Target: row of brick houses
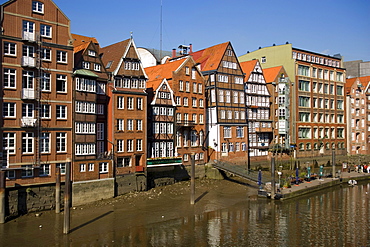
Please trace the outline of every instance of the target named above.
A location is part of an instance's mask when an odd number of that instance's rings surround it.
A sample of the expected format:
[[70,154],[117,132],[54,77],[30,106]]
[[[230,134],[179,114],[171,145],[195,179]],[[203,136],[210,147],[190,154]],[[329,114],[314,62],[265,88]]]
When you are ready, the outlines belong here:
[[[354,150],[366,149],[359,141],[356,146],[346,142],[345,137],[351,131],[345,127],[347,120],[345,86],[346,79],[341,57],[325,55],[295,48],[290,44],[262,48],[237,58],[230,41],[193,52],[193,46],[181,45],[179,54],[174,50],[171,56],[156,58],[148,50],[138,48],[132,38],[101,48],[97,39],[70,33],[70,21],[52,1],[11,0],[2,5],[1,33],[2,57],[1,69],[2,91],[1,100],[2,106],[1,133],[3,137],[2,148],[2,170],[7,170],[7,185],[55,182],[55,168],[60,167],[63,175],[67,163],[72,162],[72,181],[95,180],[120,176],[146,176],[148,171],[161,167],[171,168],[189,166],[193,153],[198,166],[214,160],[229,160],[241,164],[255,161],[268,160],[272,152],[279,151],[293,155],[297,158],[333,154],[346,154],[349,146]],[[366,83],[361,86],[354,86],[353,92],[359,89],[365,92]],[[354,136],[359,140],[361,131],[358,127]],[[360,113],[366,111],[357,107]]]

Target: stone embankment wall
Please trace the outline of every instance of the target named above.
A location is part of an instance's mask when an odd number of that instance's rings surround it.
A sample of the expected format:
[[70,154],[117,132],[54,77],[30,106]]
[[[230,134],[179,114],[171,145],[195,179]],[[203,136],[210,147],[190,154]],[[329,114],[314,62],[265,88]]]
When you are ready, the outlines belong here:
[[[11,217],[20,215],[28,213],[28,212],[37,211],[49,210],[55,208],[55,184],[44,184],[42,185],[27,186],[8,188],[6,190],[6,215]],[[64,186],[61,186],[61,198],[63,198]],[[63,206],[63,200],[61,199],[61,203]]]

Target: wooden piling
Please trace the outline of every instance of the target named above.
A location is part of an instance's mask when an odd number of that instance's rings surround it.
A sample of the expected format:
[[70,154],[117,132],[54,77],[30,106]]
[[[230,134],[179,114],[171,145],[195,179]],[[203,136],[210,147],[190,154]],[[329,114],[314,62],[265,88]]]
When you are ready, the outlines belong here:
[[194,205],[195,203],[195,155],[193,152],[191,155],[191,196],[190,201],[191,205]]
[[5,208],[6,199],[5,201],[6,191],[6,172],[4,171],[0,171],[0,224],[5,223]]
[[56,201],[55,202],[56,204],[55,211],[57,214],[60,213],[60,206],[61,202],[60,200],[61,182],[61,178],[60,167],[57,167],[56,170],[56,179],[55,198]]
[[70,177],[71,169],[71,162],[69,161],[67,162],[66,163],[66,167],[65,182],[64,201],[64,223],[63,232],[64,234],[68,234],[70,229],[70,205],[71,181],[71,175]]

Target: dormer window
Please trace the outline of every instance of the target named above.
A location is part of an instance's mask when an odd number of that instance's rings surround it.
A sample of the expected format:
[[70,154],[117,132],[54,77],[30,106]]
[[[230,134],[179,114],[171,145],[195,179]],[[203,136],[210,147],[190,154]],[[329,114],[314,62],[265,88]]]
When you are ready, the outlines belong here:
[[84,69],[90,69],[90,63],[89,62],[85,62],[85,60],[82,64]]
[[33,1],[32,4],[32,11],[36,13],[43,14],[44,14],[44,4],[41,2],[37,1]]
[[93,50],[88,50],[88,55],[94,57],[96,56],[96,52]]
[[95,65],[94,63],[94,70],[97,71],[101,71],[101,65],[96,63]]

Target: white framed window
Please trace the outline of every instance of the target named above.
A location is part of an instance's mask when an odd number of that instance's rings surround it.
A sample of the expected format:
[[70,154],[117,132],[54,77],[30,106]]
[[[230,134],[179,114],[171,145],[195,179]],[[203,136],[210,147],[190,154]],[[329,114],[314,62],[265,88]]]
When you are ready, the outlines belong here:
[[4,42],[4,55],[11,56],[16,56],[16,43],[6,42]]
[[118,139],[117,142],[117,152],[124,152],[124,140],[120,139]]
[[85,69],[90,69],[90,62],[84,61],[82,63],[82,67]]
[[47,38],[52,38],[52,27],[50,25],[40,24],[40,33],[42,37]]
[[94,66],[94,70],[97,71],[101,71],[101,65],[97,63],[95,63]]
[[142,139],[137,139],[136,142],[136,150],[138,151],[142,151],[143,150],[142,147]]
[[67,63],[67,52],[65,51],[57,50],[57,62],[60,63]]
[[56,135],[56,151],[59,152],[66,152],[67,150],[67,133],[63,132],[57,132]]
[[197,114],[192,114],[192,119],[193,123],[197,123]]
[[22,105],[22,117],[29,118],[34,118],[34,104],[24,103]]
[[199,99],[199,107],[202,108],[204,107],[204,100],[203,99]]
[[56,83],[56,91],[59,93],[66,93],[67,91],[67,76],[65,75],[57,74]]
[[65,105],[56,105],[56,118],[59,119],[67,119],[67,106]]
[[226,119],[226,115],[225,110],[221,110],[220,113],[221,116],[219,117],[222,119]]
[[3,135],[3,150],[8,150],[6,151],[10,154],[15,154],[16,146],[16,134],[11,132],[4,132]]
[[199,114],[199,123],[202,124],[204,123],[204,118],[203,114]]
[[137,121],[136,119],[136,130],[138,131],[142,131],[142,120],[138,119]]
[[182,80],[180,80],[179,83],[179,89],[180,91],[184,91],[184,84]]
[[104,115],[104,111],[105,113],[104,109],[105,105],[103,104],[97,104],[97,114],[102,115]]
[[86,172],[86,164],[83,163],[83,164],[78,165],[80,166],[80,172]]
[[32,11],[36,13],[43,14],[44,14],[44,3],[37,1],[32,1]]
[[21,166],[23,169],[21,173],[21,176],[24,177],[33,177],[33,170],[32,165],[23,165]]
[[117,108],[120,109],[124,109],[124,97],[122,96],[118,96],[117,99]]
[[226,103],[231,103],[231,93],[228,89],[226,92]]
[[26,132],[22,133],[22,153],[25,154],[32,154],[34,149],[34,133],[30,132]]
[[133,131],[133,124],[134,120],[130,119],[127,119],[127,130],[129,131]]
[[231,127],[224,126],[224,138],[231,138]]
[[203,86],[200,82],[198,85],[198,93],[201,94],[203,93]]
[[41,90],[44,92],[50,92],[51,90],[50,83],[51,85],[51,74],[49,73],[42,73],[41,82]]
[[197,93],[197,83],[195,82],[193,82],[193,93]]
[[94,171],[94,163],[89,163],[88,166],[88,171]]
[[60,174],[62,174],[62,175],[66,173],[66,164],[64,163],[57,163],[56,166],[56,168],[60,168]]
[[143,98],[139,97],[137,99],[137,110],[143,110]]
[[40,111],[40,117],[43,119],[50,119],[51,117],[51,105],[47,104],[41,104]]
[[50,153],[50,133],[46,132],[42,132],[40,138],[40,152],[43,153]]
[[39,176],[50,176],[50,164],[41,164],[40,167],[39,172]]
[[186,81],[185,86],[185,90],[186,92],[190,92],[190,82],[188,81]]
[[16,103],[8,102],[4,102],[3,105],[3,117],[8,118],[14,118],[16,115]]
[[134,98],[132,97],[128,97],[127,100],[127,107],[129,110],[133,110],[134,108]]
[[117,130],[119,131],[123,131],[124,129],[124,119],[117,119]]
[[189,159],[189,155],[188,154],[184,154],[183,159],[185,160],[183,161],[188,161]]
[[95,114],[96,112],[96,103],[94,102],[76,101],[75,110],[76,112],[83,113],[88,113]]
[[96,57],[96,52],[93,50],[88,50],[88,55],[92,57]]
[[23,21],[23,27],[22,25],[23,31],[23,39],[31,41],[34,41],[35,39],[35,23],[30,21]]
[[99,173],[108,173],[108,162],[102,162],[100,163],[99,164]]
[[183,104],[184,106],[188,106],[188,97],[184,97],[183,100],[184,101]]
[[133,148],[134,141],[132,139],[128,139],[130,140],[127,140],[127,152],[133,152],[134,149]]
[[4,84],[4,88],[16,88],[16,70],[14,69],[4,68]]
[[95,122],[75,122],[75,133],[80,134],[95,134]]
[[179,105],[177,106],[181,105],[181,97],[180,96],[176,96],[176,105]]
[[96,153],[96,143],[76,143],[75,146],[75,154],[78,155],[95,155]]
[[197,107],[197,100],[194,96],[192,99],[192,107]]

